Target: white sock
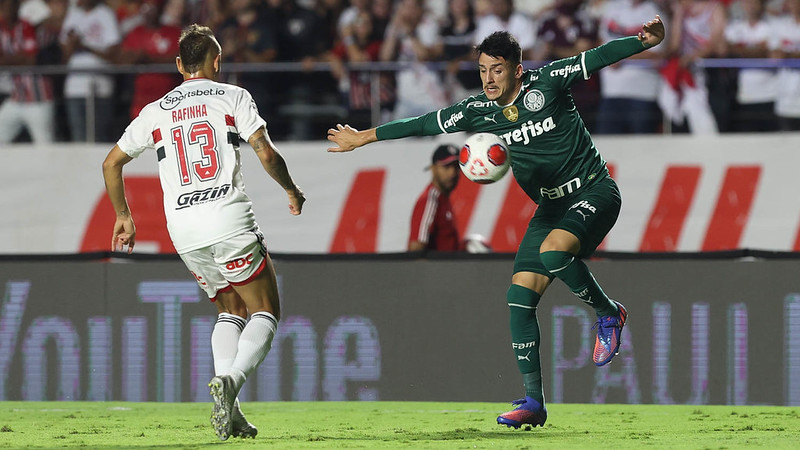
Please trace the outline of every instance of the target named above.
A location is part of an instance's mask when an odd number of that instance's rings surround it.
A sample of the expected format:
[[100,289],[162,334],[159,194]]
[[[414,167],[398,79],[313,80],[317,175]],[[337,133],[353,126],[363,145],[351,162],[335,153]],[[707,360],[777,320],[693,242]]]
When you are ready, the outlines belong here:
[[[246,324],[246,320],[239,316],[227,313],[219,313],[217,321],[212,332],[211,342],[215,373],[217,375],[223,375],[229,372],[238,351],[238,344],[240,336]],[[239,406],[238,397],[235,401],[233,410],[234,416],[242,417]]]
[[269,312],[257,312],[252,314],[239,339],[237,352],[229,373],[234,381],[236,390],[240,389],[247,377],[254,371],[267,355],[271,347],[271,343],[277,328],[277,319]]
[[228,373],[232,365],[238,351],[238,343],[243,330],[246,324],[246,320],[239,316],[227,313],[220,313],[217,320],[211,335],[211,343],[215,374],[218,375],[223,375]]

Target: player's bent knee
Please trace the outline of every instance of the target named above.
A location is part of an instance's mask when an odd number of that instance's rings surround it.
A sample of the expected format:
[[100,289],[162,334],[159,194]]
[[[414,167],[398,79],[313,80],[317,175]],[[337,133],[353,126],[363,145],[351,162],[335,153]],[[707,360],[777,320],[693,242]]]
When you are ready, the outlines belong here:
[[537,307],[541,297],[538,293],[526,287],[515,284],[511,284],[507,292],[506,300],[509,306],[521,307],[527,309],[534,309]]
[[539,254],[542,263],[547,270],[557,277],[559,272],[564,269],[573,261],[574,257],[572,254],[562,251],[546,251]]
[[553,229],[543,241],[540,247],[540,253],[552,251],[563,251],[576,254],[580,251],[581,243],[577,236],[567,230],[559,229]]

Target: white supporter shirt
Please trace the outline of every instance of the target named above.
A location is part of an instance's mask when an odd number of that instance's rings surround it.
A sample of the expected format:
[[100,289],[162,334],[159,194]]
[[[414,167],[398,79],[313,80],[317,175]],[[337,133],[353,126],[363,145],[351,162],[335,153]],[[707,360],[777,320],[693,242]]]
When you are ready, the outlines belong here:
[[202,78],[187,80],[160,99],[146,106],[127,128],[117,144],[123,152],[135,158],[147,149],[156,149],[168,230],[177,253],[184,253],[214,244],[253,228],[256,224],[251,202],[244,190],[238,144],[240,137],[246,141],[260,128],[266,126],[249,92],[239,87]]
[[[738,72],[738,79],[737,102],[741,104],[772,103],[775,99],[776,91],[775,78],[775,71],[767,69],[743,69]],[[767,21],[761,20],[752,26],[746,19],[731,21],[725,29],[725,37],[727,42],[734,45],[754,46],[769,42],[772,31],[772,25]]]
[[420,115],[424,112],[441,108],[447,105],[445,92],[437,71],[431,69],[419,60],[414,41],[415,39],[424,47],[429,48],[442,43],[438,25],[433,19],[426,17],[419,23],[414,32],[414,37],[407,36],[401,39],[398,45],[396,61],[410,63],[409,68],[398,71],[397,76],[397,107],[395,113],[399,117]]
[[507,31],[517,39],[523,52],[529,51],[535,46],[537,30],[535,22],[524,14],[519,12],[513,12],[509,18],[508,22],[504,22],[501,18],[493,14],[482,17],[478,19],[474,36],[474,44],[478,45],[488,36],[497,31]]
[[[648,101],[656,101],[661,83],[661,76],[656,68],[644,67],[640,64],[648,64],[644,61],[624,62],[604,68],[600,75],[601,93],[604,98],[625,98]],[[631,0],[617,0],[607,4],[599,28],[599,38],[605,43],[618,38],[637,35],[641,30],[644,23],[654,19],[656,15],[663,15],[653,2],[648,1],[634,5]],[[666,44],[662,44],[646,51],[658,53],[662,51]]]
[[[800,69],[792,68],[784,68],[779,70],[776,83],[777,89],[775,104],[775,112],[779,117],[800,118]],[[792,17],[785,17],[772,22],[772,32],[769,46],[771,50],[780,50],[788,52],[800,52],[800,24]]]
[[[121,42],[121,37],[116,17],[111,8],[102,3],[88,11],[78,7],[70,7],[61,28],[60,43],[66,43],[70,33],[75,33],[80,36],[83,45],[94,50],[103,51]],[[90,92],[94,88],[94,95],[103,98],[111,97],[113,93],[113,78],[107,75],[94,75],[86,73],[70,73],[66,78],[64,88],[64,97],[69,98],[81,98],[88,97]],[[109,67],[111,63],[88,51],[77,51],[68,59],[67,66],[72,69],[85,69]]]

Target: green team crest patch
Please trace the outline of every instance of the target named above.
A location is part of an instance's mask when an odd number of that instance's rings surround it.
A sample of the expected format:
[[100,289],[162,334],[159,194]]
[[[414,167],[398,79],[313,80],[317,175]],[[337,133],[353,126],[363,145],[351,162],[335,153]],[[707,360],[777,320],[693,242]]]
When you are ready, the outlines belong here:
[[540,110],[544,107],[545,99],[544,95],[539,89],[532,89],[525,94],[523,101],[525,108],[532,112],[535,112]]

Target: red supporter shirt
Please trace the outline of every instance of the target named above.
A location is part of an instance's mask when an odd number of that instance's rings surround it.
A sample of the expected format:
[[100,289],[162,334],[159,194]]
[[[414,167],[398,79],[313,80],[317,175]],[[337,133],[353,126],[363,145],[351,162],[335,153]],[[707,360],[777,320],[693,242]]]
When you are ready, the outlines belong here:
[[426,244],[426,249],[440,251],[456,251],[461,250],[461,246],[455,218],[449,196],[441,194],[435,186],[431,183],[420,196],[415,205],[412,216],[409,242],[418,241]]
[[[151,58],[161,58],[165,56],[178,56],[178,41],[181,32],[180,28],[171,26],[162,26],[158,29],[154,29],[144,26],[139,26],[130,32],[125,38],[121,47],[126,50],[138,50],[143,52]],[[146,73],[137,75],[134,84],[134,90],[130,113],[132,118],[137,117],[142,108],[148,104],[160,98],[179,84],[181,80],[177,74],[171,73]]]
[[[367,71],[349,70],[349,77],[350,86],[349,95],[349,100],[351,109],[356,110],[366,110],[372,108],[372,73]],[[379,88],[380,103],[385,104],[392,101],[394,97],[394,86],[385,79],[385,77],[381,77]],[[368,44],[367,48],[362,50],[367,54],[370,61],[378,61],[382,41],[373,41]],[[348,61],[348,54],[345,45],[340,42],[332,49],[332,53],[340,58],[344,61]]]
[[[0,20],[0,53],[10,55],[23,54],[34,55],[38,54],[38,47],[35,28],[25,21],[19,21],[11,27],[5,20]],[[53,99],[53,91],[50,79],[41,75],[31,74],[13,74],[12,79],[13,83],[12,100],[19,102],[36,102],[49,101]]]

